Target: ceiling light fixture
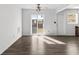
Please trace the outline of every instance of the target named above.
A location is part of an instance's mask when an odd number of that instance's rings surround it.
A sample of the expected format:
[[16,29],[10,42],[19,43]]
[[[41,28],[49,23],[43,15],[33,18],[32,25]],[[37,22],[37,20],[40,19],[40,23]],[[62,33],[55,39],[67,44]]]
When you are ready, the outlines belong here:
[[39,11],[37,12],[41,11],[41,9],[40,4],[37,4],[37,8],[36,11]]

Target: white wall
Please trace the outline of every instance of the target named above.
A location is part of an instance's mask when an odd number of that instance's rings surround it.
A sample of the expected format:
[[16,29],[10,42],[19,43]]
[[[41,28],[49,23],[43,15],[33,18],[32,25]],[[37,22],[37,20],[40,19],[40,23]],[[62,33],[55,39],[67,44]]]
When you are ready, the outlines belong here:
[[64,14],[62,13],[58,14],[57,15],[57,35],[65,35],[65,25]]
[[28,10],[30,9],[26,10],[22,9],[22,34],[25,35],[31,35],[31,17],[32,11]]
[[[54,24],[54,20],[56,20],[56,11],[54,10],[43,10],[42,9],[41,14],[43,14],[45,19],[44,24],[44,28],[46,32],[46,35],[56,35],[57,31],[56,30],[56,24]],[[22,30],[23,28],[22,34],[25,35],[31,35],[31,15],[36,13],[36,11],[34,10],[27,9],[23,9],[22,12],[22,20],[23,18],[22,25]]]
[[16,5],[0,5],[0,54],[5,50],[11,45],[20,37],[21,37],[22,34],[21,33],[22,29],[21,31],[21,9]]
[[57,22],[56,17],[56,11],[54,10],[45,10],[44,13],[45,16],[44,27],[46,31],[46,35],[56,35],[57,33],[57,24],[54,24],[54,20],[55,21]]
[[[58,19],[57,17],[58,21],[58,35],[75,35],[75,27],[76,25],[79,26],[79,17],[78,18],[78,24],[68,24],[67,19],[67,13],[71,10],[73,10],[71,9],[67,9],[63,11],[58,13],[57,15]],[[75,9],[76,10],[73,9],[75,11],[75,13],[76,13],[79,15],[78,11],[79,13],[79,10]]]

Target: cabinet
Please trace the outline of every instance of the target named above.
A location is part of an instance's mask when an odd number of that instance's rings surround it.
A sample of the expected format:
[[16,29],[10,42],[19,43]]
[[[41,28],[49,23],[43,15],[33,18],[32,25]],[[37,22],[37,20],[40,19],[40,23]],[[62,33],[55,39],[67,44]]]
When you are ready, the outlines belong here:
[[75,26],[75,36],[79,36],[79,26]]

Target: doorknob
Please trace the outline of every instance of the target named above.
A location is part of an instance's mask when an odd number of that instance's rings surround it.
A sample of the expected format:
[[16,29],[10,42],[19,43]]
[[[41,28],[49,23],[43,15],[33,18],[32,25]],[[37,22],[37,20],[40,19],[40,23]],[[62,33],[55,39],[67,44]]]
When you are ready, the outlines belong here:
[[56,21],[54,21],[54,24],[56,24]]

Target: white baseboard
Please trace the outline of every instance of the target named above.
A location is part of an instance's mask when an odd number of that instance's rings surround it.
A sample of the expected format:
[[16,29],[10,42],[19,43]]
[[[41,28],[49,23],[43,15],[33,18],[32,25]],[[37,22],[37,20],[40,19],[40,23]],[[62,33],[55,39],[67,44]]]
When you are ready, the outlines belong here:
[[21,36],[23,35],[19,36],[12,40],[11,43],[8,44],[5,48],[1,48],[0,55],[7,49],[15,42],[21,37],[23,37]]

